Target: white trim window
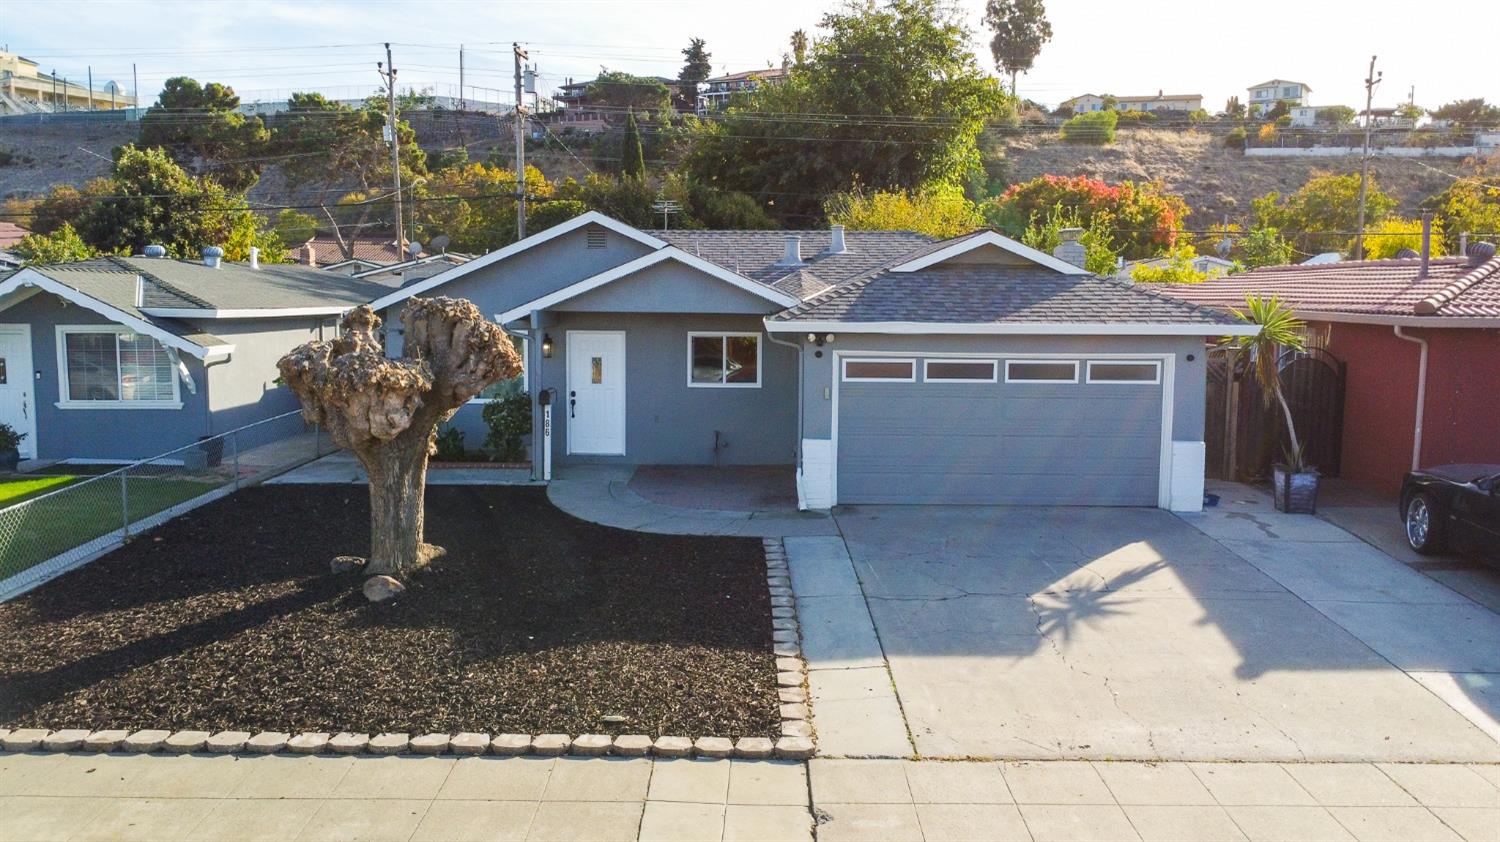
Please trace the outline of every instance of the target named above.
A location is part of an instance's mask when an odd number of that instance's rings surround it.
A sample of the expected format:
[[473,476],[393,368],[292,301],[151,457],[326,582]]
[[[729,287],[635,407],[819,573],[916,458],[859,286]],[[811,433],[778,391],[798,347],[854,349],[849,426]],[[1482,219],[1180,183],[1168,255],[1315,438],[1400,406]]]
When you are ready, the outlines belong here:
[[470,404],[485,404],[493,400],[507,397],[516,393],[529,394],[529,336],[519,336],[507,333],[521,358],[521,373],[514,378],[498,381],[487,386],[476,396],[469,401]]
[[760,334],[728,332],[689,332],[687,343],[687,385],[691,388],[760,388],[762,383],[762,363]]
[[1005,383],[1048,384],[1077,384],[1079,363],[1075,360],[1051,360],[1034,359],[1030,360],[1006,360]]
[[925,358],[924,363],[923,381],[937,383],[997,383],[997,360]]
[[1086,383],[1093,384],[1134,385],[1153,385],[1161,383],[1161,362],[1153,360],[1090,360],[1087,364]]
[[915,382],[915,368],[915,359],[871,358],[842,358],[842,380],[852,382]]
[[177,363],[168,349],[155,339],[119,326],[83,325],[56,327],[59,382],[59,408],[80,409],[177,409],[182,407]]

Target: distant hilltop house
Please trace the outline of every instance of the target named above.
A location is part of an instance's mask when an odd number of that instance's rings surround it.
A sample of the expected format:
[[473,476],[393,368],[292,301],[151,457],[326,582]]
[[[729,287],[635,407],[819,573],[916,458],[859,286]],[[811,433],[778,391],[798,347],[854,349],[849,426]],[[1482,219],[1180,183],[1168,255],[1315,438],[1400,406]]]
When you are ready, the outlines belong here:
[[1070,109],[1075,114],[1104,110],[1106,101],[1112,97],[1114,102],[1114,110],[1150,112],[1170,111],[1186,113],[1201,109],[1203,98],[1201,94],[1188,94],[1166,95],[1160,89],[1156,95],[1126,96],[1098,95],[1087,93],[1064,101],[1061,105]]
[[135,107],[136,97],[112,81],[105,81],[97,87],[92,87],[87,80],[72,80],[41,71],[37,63],[14,53],[0,51],[0,114],[49,113],[49,112],[111,110]]
[[1272,79],[1248,88],[1247,112],[1251,116],[1256,116],[1273,107],[1277,102],[1286,101],[1293,106],[1308,106],[1308,95],[1312,90],[1306,83],[1279,79]]
[[711,78],[705,80],[697,98],[697,114],[703,114],[724,110],[732,96],[738,93],[752,91],[764,84],[777,84],[788,78],[789,72],[786,68],[768,68],[756,70],[744,71]]

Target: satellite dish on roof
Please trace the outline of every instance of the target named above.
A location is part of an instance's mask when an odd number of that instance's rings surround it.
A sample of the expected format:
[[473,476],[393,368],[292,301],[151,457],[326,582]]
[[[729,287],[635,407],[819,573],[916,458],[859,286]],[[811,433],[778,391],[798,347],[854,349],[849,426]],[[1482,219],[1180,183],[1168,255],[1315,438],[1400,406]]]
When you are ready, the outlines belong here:
[[411,257],[416,258],[422,253],[423,247],[421,243],[416,241],[412,241],[407,245],[407,250]]
[[450,237],[446,235],[440,235],[432,239],[429,245],[436,252],[445,252],[447,247],[451,241]]

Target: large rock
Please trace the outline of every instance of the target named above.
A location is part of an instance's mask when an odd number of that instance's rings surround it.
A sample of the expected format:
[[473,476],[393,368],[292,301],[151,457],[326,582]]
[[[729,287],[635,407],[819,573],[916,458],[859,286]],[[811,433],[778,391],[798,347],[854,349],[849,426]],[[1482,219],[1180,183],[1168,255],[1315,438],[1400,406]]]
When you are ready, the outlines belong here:
[[377,575],[367,579],[362,588],[363,595],[370,601],[378,603],[392,599],[398,596],[406,590],[405,586],[395,578],[384,575]]
[[330,565],[331,572],[336,575],[357,572],[363,569],[367,561],[365,558],[354,556],[337,556],[331,560]]

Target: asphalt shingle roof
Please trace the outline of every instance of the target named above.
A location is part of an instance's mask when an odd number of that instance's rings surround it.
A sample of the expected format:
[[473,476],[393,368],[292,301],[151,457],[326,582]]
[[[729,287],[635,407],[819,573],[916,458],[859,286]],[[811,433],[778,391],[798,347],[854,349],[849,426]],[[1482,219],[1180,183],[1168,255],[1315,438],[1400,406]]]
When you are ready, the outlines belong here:
[[[201,347],[210,347],[229,343],[188,323],[175,319],[149,316],[136,305],[137,273],[122,267],[116,262],[119,258],[96,258],[89,260],[57,265],[31,267],[53,280],[139,320],[151,324]],[[194,303],[191,298],[177,298],[171,290],[161,288],[158,292],[161,304],[144,306],[163,306],[167,307],[190,306]]]
[[141,274],[148,281],[145,299],[148,307],[188,307],[193,305],[154,303],[163,290],[200,302],[199,309],[283,309],[313,307],[354,306],[370,301],[399,287],[400,277],[378,276],[359,278],[296,264],[262,264],[259,269],[252,269],[246,264],[224,262],[216,270],[197,261],[139,257],[109,258],[123,269]]
[[880,272],[828,292],[773,317],[777,321],[902,322],[957,323],[1124,323],[1179,324],[1212,326],[1238,324],[1237,320],[1223,313],[1165,297],[1154,290],[1091,275],[1066,275],[1041,267],[1034,268],[967,264],[938,265],[914,272]]
[[1494,257],[1476,267],[1461,258],[1441,258],[1430,261],[1428,275],[1420,278],[1420,259],[1400,259],[1267,267],[1199,284],[1164,287],[1163,293],[1185,301],[1221,308],[1243,307],[1247,296],[1276,297],[1296,310],[1362,315],[1467,318],[1500,318],[1500,257]]
[[[825,230],[741,230],[733,231],[681,230],[653,231],[649,233],[681,249],[746,277],[800,298],[806,298],[902,259],[933,242],[932,237],[908,231],[849,231],[845,233],[846,252],[838,254],[825,254],[831,242],[831,232]],[[784,255],[786,238],[790,235],[800,235],[803,266],[791,267],[777,265]]]

